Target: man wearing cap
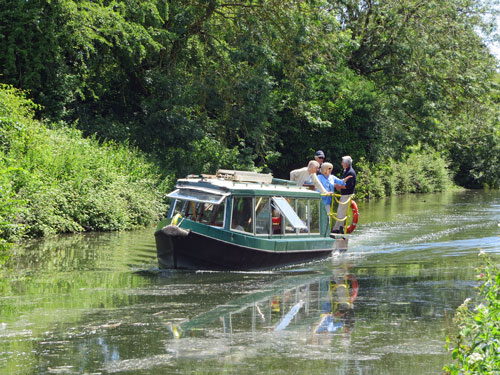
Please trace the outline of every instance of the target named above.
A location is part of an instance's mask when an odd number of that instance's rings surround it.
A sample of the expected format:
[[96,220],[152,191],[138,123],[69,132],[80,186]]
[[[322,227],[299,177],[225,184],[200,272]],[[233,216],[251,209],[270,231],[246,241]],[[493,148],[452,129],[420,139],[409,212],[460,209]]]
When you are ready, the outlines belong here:
[[325,159],[325,155],[323,151],[322,150],[317,150],[314,157],[316,162],[317,161],[319,164],[319,168],[317,173],[319,176],[320,172],[321,166],[323,163]]
[[[343,168],[342,180],[343,178],[346,185],[341,190],[341,195],[337,212],[337,218],[341,219],[346,217],[348,208],[348,204],[346,204],[355,192],[356,178],[356,174],[352,166],[352,158],[349,156],[344,156],[341,163]],[[345,220],[340,221],[336,221],[334,226],[331,233],[344,233]],[[353,176],[348,179],[345,178],[349,176]]]

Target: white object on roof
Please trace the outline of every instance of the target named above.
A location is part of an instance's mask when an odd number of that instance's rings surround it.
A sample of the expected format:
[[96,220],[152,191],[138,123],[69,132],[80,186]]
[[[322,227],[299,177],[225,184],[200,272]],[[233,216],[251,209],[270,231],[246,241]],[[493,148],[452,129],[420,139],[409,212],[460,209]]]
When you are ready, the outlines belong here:
[[266,174],[254,172],[234,170],[219,169],[217,172],[216,177],[221,178],[225,180],[241,182],[252,182],[270,184],[272,183],[273,176],[270,173]]

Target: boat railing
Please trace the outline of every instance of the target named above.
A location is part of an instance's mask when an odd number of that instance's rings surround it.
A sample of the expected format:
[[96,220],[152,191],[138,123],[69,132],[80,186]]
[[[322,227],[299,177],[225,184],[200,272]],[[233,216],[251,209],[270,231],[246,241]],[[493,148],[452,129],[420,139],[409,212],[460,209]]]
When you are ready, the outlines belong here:
[[[354,195],[354,194],[351,195],[347,201],[343,202],[340,201],[341,194],[332,194],[332,199],[330,207],[330,212],[326,214],[329,216],[330,220],[329,219],[330,225],[330,232],[332,228],[334,223],[334,220],[340,222],[344,222],[350,215],[352,211],[351,206],[351,202],[353,201]],[[342,218],[337,218],[337,214],[334,210],[334,205],[336,202],[339,206],[342,205],[347,205],[348,208],[346,212],[346,216]],[[322,196],[326,196],[330,194],[321,194]]]

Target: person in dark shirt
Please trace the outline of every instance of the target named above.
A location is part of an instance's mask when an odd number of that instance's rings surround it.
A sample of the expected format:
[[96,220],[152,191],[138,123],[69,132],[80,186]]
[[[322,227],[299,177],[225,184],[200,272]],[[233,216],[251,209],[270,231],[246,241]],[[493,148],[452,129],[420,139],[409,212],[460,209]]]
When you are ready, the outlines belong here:
[[[355,192],[356,180],[356,173],[352,167],[352,158],[349,156],[344,156],[341,163],[343,168],[342,180],[349,176],[353,177],[346,180],[345,188],[341,189],[341,194],[340,201],[337,212],[337,218],[341,219],[346,217],[348,208],[348,204],[346,204],[350,199]],[[334,226],[331,233],[344,233],[345,220],[340,221],[336,221]]]

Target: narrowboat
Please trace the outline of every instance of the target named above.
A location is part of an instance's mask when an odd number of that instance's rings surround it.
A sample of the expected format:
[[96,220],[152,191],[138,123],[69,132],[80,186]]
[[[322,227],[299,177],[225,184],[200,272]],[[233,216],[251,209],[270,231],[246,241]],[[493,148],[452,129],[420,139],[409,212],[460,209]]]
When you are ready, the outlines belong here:
[[336,235],[330,234],[327,214],[319,192],[303,187],[296,186],[294,182],[272,178],[271,174],[229,170],[219,170],[216,175],[193,175],[178,180],[174,191],[167,195],[171,200],[170,209],[165,219],[158,224],[155,235],[159,267],[165,269],[217,270],[261,270],[322,259],[331,255],[334,250],[347,250],[348,235]]

